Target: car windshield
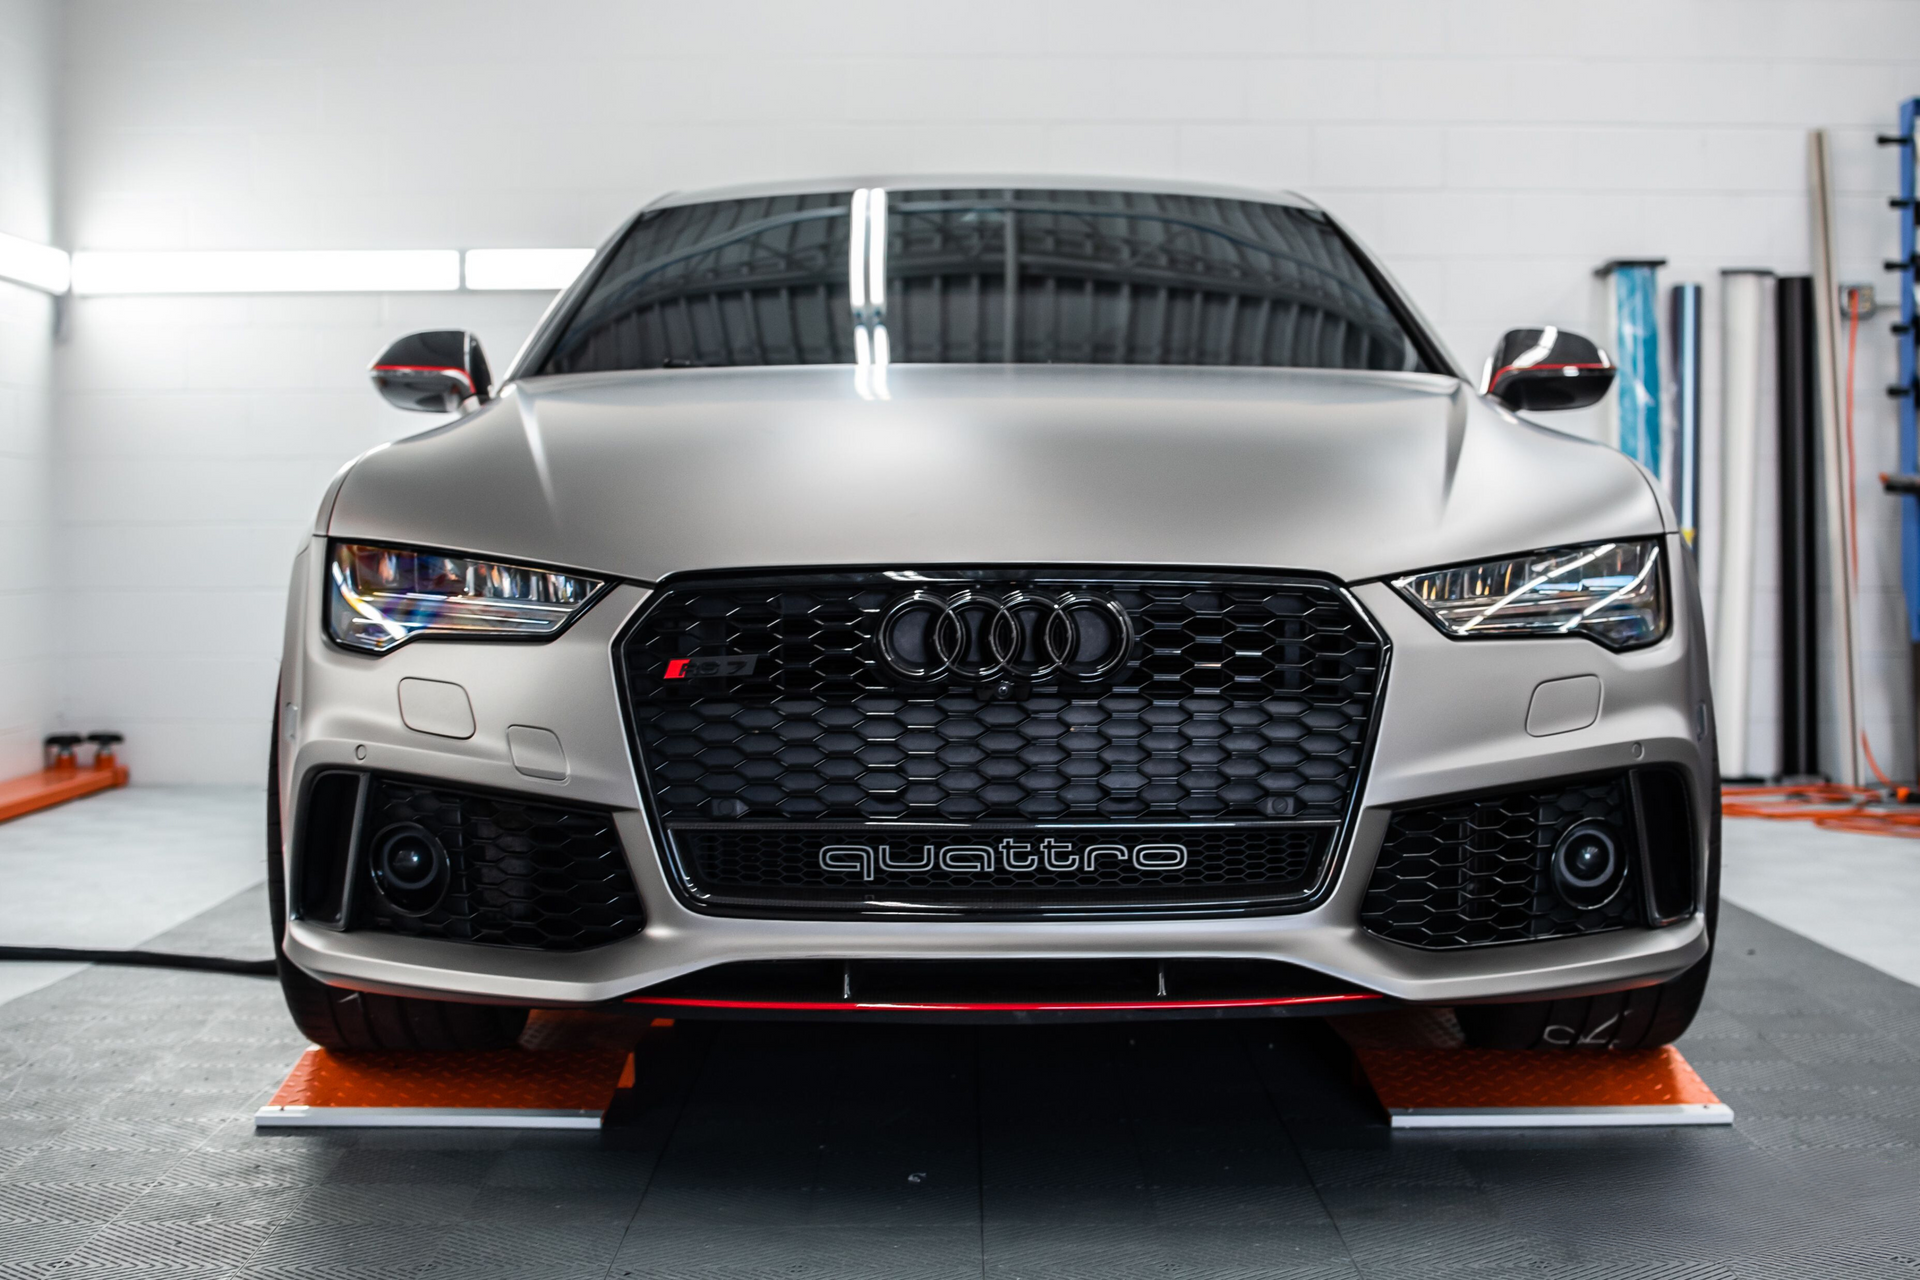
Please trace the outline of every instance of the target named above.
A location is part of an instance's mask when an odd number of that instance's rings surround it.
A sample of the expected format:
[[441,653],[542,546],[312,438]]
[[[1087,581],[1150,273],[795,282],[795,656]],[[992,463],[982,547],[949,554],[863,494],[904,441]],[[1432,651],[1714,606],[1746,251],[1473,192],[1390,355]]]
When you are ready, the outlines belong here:
[[1296,206],[1211,196],[1080,190],[874,189],[702,202],[653,210],[637,219],[605,261],[540,364],[540,373],[754,365],[901,363],[1041,363],[1258,366],[1358,370],[1433,371],[1417,341],[1351,243],[1322,213]]

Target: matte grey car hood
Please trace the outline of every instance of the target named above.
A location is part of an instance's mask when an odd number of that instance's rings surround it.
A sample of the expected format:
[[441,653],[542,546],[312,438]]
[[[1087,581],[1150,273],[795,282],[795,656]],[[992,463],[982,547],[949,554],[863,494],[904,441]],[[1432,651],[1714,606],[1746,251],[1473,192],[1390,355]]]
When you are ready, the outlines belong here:
[[1270,567],[1320,571],[1351,581],[1538,547],[1662,532],[1668,521],[1644,474],[1619,452],[1521,421],[1446,376],[1296,370],[894,365],[878,390],[847,366],[686,370],[529,379],[470,417],[372,451],[345,474],[327,524],[334,536],[464,551],[645,580],[689,570],[753,566],[1083,563]]

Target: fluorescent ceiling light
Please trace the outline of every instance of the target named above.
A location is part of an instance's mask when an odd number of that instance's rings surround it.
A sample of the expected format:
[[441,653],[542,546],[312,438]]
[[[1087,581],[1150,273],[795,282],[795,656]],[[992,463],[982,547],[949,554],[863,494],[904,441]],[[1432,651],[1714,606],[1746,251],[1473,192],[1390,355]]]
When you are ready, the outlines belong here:
[[469,290],[560,290],[570,285],[593,257],[592,249],[476,249],[465,252],[465,284]]
[[68,289],[70,270],[69,255],[64,251],[5,234],[0,234],[0,278],[54,294],[64,293]]
[[74,292],[88,294],[361,292],[454,291],[460,288],[460,255],[456,249],[437,250],[182,251],[134,252],[84,251],[73,254],[72,272]]

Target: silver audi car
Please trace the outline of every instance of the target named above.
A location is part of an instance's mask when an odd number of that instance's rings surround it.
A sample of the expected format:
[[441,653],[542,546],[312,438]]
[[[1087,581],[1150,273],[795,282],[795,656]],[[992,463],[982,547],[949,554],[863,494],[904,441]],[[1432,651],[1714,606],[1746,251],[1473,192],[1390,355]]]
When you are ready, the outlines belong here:
[[445,330],[401,337],[371,367],[377,390],[400,407],[458,416],[357,458],[332,482],[292,574],[271,760],[269,866],[282,984],[301,1030],[332,1048],[487,1047],[516,1037],[533,1007],[611,1007],[659,1017],[1017,1020],[1319,1015],[1416,1006],[1451,1008],[1470,1042],[1515,1048],[1650,1047],[1686,1029],[1706,983],[1717,895],[1718,781],[1701,618],[1691,556],[1658,483],[1625,455],[1520,416],[1598,402],[1615,371],[1593,342],[1550,326],[1513,330],[1469,377],[1382,268],[1331,215],[1300,197],[1185,184],[973,177],[772,184],[657,200],[621,228],[551,308],[497,385],[473,336]]

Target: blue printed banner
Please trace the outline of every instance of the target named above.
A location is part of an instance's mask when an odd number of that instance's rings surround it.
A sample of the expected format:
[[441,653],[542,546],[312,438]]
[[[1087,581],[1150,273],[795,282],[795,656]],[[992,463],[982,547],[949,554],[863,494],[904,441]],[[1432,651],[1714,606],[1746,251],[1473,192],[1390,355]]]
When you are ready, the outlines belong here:
[[1643,464],[1656,476],[1664,475],[1662,467],[1656,269],[1652,264],[1622,263],[1612,268],[1615,357],[1617,363],[1618,443],[1621,450]]

